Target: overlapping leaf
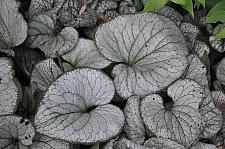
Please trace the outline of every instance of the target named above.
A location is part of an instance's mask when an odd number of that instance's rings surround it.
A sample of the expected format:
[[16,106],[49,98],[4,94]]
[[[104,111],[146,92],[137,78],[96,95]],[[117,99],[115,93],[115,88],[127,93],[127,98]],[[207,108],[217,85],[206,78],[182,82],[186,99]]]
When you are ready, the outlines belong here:
[[110,22],[105,24],[98,28],[96,35],[96,43],[103,56],[115,62],[120,62],[123,64],[116,65],[113,70],[114,82],[118,93],[123,97],[128,97],[135,94],[140,95],[145,95],[162,89],[170,84],[175,80],[180,77],[187,65],[187,61],[186,57],[188,48],[185,40],[181,32],[171,20],[159,15],[151,13],[145,13],[143,14],[129,15],[117,17]]
[[212,144],[202,143],[204,142],[199,142],[194,146],[189,149],[216,149],[218,148],[214,145]]
[[225,50],[225,43],[223,39],[216,39],[216,35],[225,27],[225,23],[217,25],[214,29],[213,28],[212,34],[209,38],[209,42],[213,48],[219,52],[224,52]]
[[124,122],[124,118],[123,113],[118,107],[108,104],[113,97],[115,92],[113,82],[106,75],[99,71],[87,68],[88,69],[78,69],[67,73],[62,76],[53,83],[48,89],[38,110],[35,120],[35,124],[38,132],[52,137],[73,142],[82,143],[92,143],[100,141],[105,141],[119,134],[123,126]]
[[85,67],[89,67],[99,69],[103,68],[109,65],[111,62],[101,55],[97,49],[93,41],[85,39],[79,39],[77,46],[70,52],[63,56],[63,58],[71,64],[76,68]]
[[0,60],[0,115],[4,115],[11,114],[13,113],[16,107],[17,99],[18,101],[22,93],[21,92],[21,88],[19,83],[14,77],[14,71],[12,66],[12,62],[11,60],[7,58],[1,57]]
[[32,144],[32,140],[35,134],[35,131],[33,127],[30,122],[26,119],[23,119],[22,117],[11,115],[13,116],[0,116],[0,148],[4,149],[8,149],[17,148],[19,144],[17,143],[20,143],[24,145],[30,145]]
[[129,140],[126,138],[123,138],[119,139],[119,140],[115,142],[114,149],[152,149],[147,147],[146,147],[142,145],[136,144],[130,140]]
[[78,39],[78,33],[74,28],[70,27],[66,27],[61,30],[62,31],[57,31],[55,22],[48,16],[46,15],[38,15],[40,16],[33,17],[28,24],[29,27],[28,32],[28,36],[27,41],[28,45],[32,48],[36,48],[37,47],[39,48],[45,53],[46,57],[51,57],[53,58],[59,56],[57,55],[62,55],[68,52],[73,48],[74,48],[77,43]]
[[224,85],[225,85],[225,58],[223,58],[219,63],[217,67],[216,74],[218,80]]
[[198,111],[199,104],[204,96],[204,91],[199,84],[191,80],[187,79],[185,80],[179,80],[169,87],[167,91],[168,95],[172,98],[172,101],[167,103],[157,94],[151,94],[147,96],[142,100],[141,105],[141,114],[143,118],[144,122],[147,126],[156,136],[160,137],[169,138],[178,142],[186,147],[190,146],[198,137],[201,129],[202,121],[201,116]]
[[27,24],[23,17],[19,12],[19,2],[18,2],[15,0],[1,0],[0,3],[0,49],[10,49],[23,43],[27,36]]
[[33,87],[33,89],[38,89],[42,91],[46,91],[49,86],[63,73],[61,69],[59,67],[54,61],[53,59],[47,59],[40,62],[34,67],[31,77],[31,87]]
[[144,143],[146,134],[146,132],[143,121],[142,120],[140,113],[140,98],[135,96],[133,96],[129,98],[124,109],[125,121],[124,130],[128,139],[135,143],[140,144]]
[[207,44],[201,41],[197,40],[196,39],[195,44],[193,50],[193,52],[199,56],[201,59],[203,57],[204,53],[205,53],[209,54],[210,50]]
[[169,139],[161,138],[151,138],[147,140],[144,144],[145,146],[156,149],[184,149],[186,148],[175,141]]

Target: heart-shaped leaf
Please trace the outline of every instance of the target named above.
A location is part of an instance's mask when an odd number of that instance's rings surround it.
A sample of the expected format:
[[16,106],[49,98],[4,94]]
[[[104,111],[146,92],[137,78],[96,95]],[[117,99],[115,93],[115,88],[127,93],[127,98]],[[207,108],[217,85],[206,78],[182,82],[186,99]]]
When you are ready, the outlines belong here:
[[147,140],[144,144],[146,146],[151,148],[160,149],[184,149],[186,148],[175,141],[169,139],[161,138],[151,138]]
[[27,24],[23,17],[19,12],[19,2],[15,0],[1,0],[0,3],[0,49],[10,49],[23,43],[27,36]]
[[118,17],[111,21],[99,27],[96,33],[96,43],[103,56],[115,62],[120,62],[121,64],[115,66],[112,73],[115,78],[114,81],[117,91],[121,96],[126,98],[132,95],[146,95],[150,93],[158,91],[169,85],[175,80],[180,77],[187,65],[187,59],[186,59],[188,48],[185,40],[181,32],[171,20],[159,15],[151,13],[146,13],[142,14],[128,15]]
[[104,68],[110,64],[111,62],[101,55],[97,49],[93,41],[91,40],[83,39],[79,39],[77,46],[70,52],[63,56],[64,59],[70,63],[73,67],[77,68],[84,67],[88,67],[93,68],[100,69]]
[[198,111],[199,104],[204,96],[204,91],[199,84],[194,81],[187,79],[183,80],[179,80],[169,87],[167,91],[168,96],[173,99],[170,102],[163,100],[162,97],[156,94],[151,94],[147,96],[142,100],[141,105],[141,114],[143,118],[144,122],[147,126],[156,136],[160,137],[169,138],[178,142],[186,147],[190,146],[198,137],[200,133],[202,122],[201,116]]
[[0,116],[0,148],[4,149],[5,148],[9,149],[13,148],[13,149],[18,147],[19,144],[17,143],[20,143],[24,145],[30,145],[32,144],[32,140],[35,134],[35,130],[29,121],[30,120],[24,119],[22,117],[11,115],[7,115],[9,116]]
[[40,15],[35,17],[34,17],[29,21],[28,26],[28,36],[27,41],[28,45],[32,48],[34,48],[38,47],[39,48],[45,53],[46,57],[51,57],[53,58],[59,56],[57,55],[62,55],[68,52],[74,48],[77,43],[78,39],[78,33],[74,28],[70,27],[63,28],[60,32],[56,29],[56,25],[52,19],[49,16],[45,15]]
[[107,76],[100,71],[86,68],[88,69],[77,69],[73,71],[67,73],[62,76],[53,83],[51,85],[48,89],[42,101],[37,113],[35,120],[35,124],[38,132],[51,137],[73,142],[78,143],[93,143],[101,141],[105,141],[119,134],[123,126],[124,122],[124,116],[122,111],[118,107],[108,104],[112,100],[115,91],[113,83],[108,76]]
[[34,90],[37,89],[38,89],[42,91],[46,91],[47,89],[63,72],[54,61],[54,60],[49,58],[49,59],[44,60],[40,62],[34,67],[31,77],[31,83],[30,83]]
[[4,115],[11,114],[15,111],[17,101],[20,99],[21,95],[21,87],[18,81],[14,78],[15,76],[14,71],[12,67],[13,62],[9,59],[4,57],[1,57],[0,60],[0,115]]

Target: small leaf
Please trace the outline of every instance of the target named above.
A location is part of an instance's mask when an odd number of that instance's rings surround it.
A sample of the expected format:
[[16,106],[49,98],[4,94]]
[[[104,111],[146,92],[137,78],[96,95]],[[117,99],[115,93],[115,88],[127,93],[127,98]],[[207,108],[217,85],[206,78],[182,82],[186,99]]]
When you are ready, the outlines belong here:
[[0,49],[10,49],[23,43],[27,36],[27,24],[25,20],[23,18],[22,14],[19,13],[19,2],[15,0],[1,0],[0,3]]
[[50,17],[46,15],[40,15],[33,18],[32,18],[28,24],[29,25],[27,42],[30,47],[33,48],[39,48],[45,53],[46,57],[50,57],[53,58],[57,57],[57,53],[59,53],[59,55],[62,55],[70,51],[74,48],[77,43],[78,39],[78,33],[74,28],[70,27],[66,27],[60,31],[56,31],[56,25]]
[[184,0],[186,1],[185,5],[182,5],[183,8],[190,13],[191,13],[193,18],[194,18],[193,5],[192,0]]
[[224,16],[225,10],[225,2],[224,0],[220,2],[215,5],[208,13],[206,17],[205,23],[215,23],[219,21],[221,22],[225,22],[225,14]]
[[44,98],[43,98],[35,118],[35,125],[39,133],[55,138],[75,143],[81,143],[92,144],[94,143],[108,140],[118,135],[121,131],[124,124],[124,116],[122,111],[117,107],[108,103],[112,100],[115,92],[114,85],[110,78],[100,71],[88,68],[84,69],[77,69],[64,74],[54,82],[51,85],[46,92]]
[[224,52],[225,50],[225,43],[223,39],[217,39],[216,41],[216,36],[218,36],[218,35],[223,28],[225,28],[225,23],[221,24],[219,24],[213,29],[212,34],[209,38],[209,42],[212,47],[217,51],[220,52]]
[[101,55],[97,48],[96,49],[95,43],[91,40],[83,39],[79,39],[78,43],[76,47],[72,49],[72,51],[64,55],[63,58],[70,63],[73,67],[78,68],[84,67],[88,67],[97,69],[101,69],[107,67],[111,62]]
[[217,67],[216,74],[218,80],[224,85],[225,85],[225,58],[223,58],[219,63]]
[[193,51],[197,56],[198,54],[199,59],[200,57],[201,59],[202,60],[204,64],[208,66],[208,61],[207,59],[209,58],[207,58],[210,51],[210,49],[208,45],[204,42],[199,40],[196,40],[195,43],[193,50]]
[[221,29],[220,31],[215,38],[215,40],[219,40],[220,39],[225,38],[225,28]]
[[0,116],[0,148],[2,149],[7,148],[18,148],[18,143],[20,143],[24,145],[30,145],[32,144],[32,140],[35,134],[35,131],[29,120],[23,118],[18,116],[11,115],[9,116]]
[[162,97],[156,94],[151,94],[147,96],[142,100],[141,105],[141,113],[144,122],[149,129],[158,137],[168,138],[176,141],[182,145],[189,147],[198,137],[202,126],[202,121],[201,116],[198,111],[199,105],[205,95],[204,96],[204,91],[200,85],[194,81],[187,79],[183,80],[178,80],[168,88],[167,93],[170,98],[172,98],[172,101],[166,102],[162,98]]
[[15,111],[16,107],[16,104],[19,100],[22,94],[21,86],[15,77],[15,73],[13,69],[13,62],[9,59],[4,57],[0,57],[0,115],[4,115],[11,114]]
[[146,5],[145,6],[143,11],[146,12],[155,10],[161,8],[166,5],[169,0],[156,0],[158,1],[154,0],[148,0]]

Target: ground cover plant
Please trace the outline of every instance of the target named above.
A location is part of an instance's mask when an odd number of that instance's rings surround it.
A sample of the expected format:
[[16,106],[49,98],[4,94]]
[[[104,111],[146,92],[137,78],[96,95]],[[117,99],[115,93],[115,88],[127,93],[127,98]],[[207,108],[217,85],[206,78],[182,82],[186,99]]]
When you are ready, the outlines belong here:
[[134,149],[224,149],[225,127],[225,40],[225,0],[219,0],[213,1],[209,0],[86,0],[0,0],[0,149]]

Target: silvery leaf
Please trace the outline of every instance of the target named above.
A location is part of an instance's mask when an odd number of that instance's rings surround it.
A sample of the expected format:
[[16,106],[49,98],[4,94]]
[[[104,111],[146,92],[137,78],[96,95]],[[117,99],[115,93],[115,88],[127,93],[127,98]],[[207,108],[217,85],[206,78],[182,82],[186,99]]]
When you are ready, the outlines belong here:
[[204,142],[199,142],[194,146],[189,149],[216,149],[218,148],[214,145],[212,144],[202,143]]
[[84,67],[88,67],[92,68],[101,69],[107,67],[111,62],[101,55],[97,48],[96,47],[94,41],[85,39],[79,39],[78,43],[76,47],[72,49],[72,51],[63,56],[63,60],[64,59],[68,62],[74,67],[77,68]]
[[128,100],[124,109],[125,120],[124,131],[126,133],[126,137],[133,142],[137,144],[141,144],[144,143],[146,135],[146,131],[140,113],[140,98],[136,96],[131,96],[133,97],[128,98]]
[[198,57],[197,55],[191,55],[187,58],[189,59],[189,64],[187,68],[186,78],[192,79],[196,81],[203,86],[208,86],[207,71],[206,67]]
[[207,54],[209,54],[210,50],[207,44],[199,40],[196,40],[195,43],[193,50],[195,54],[197,54],[201,59],[206,51]]
[[33,140],[33,144],[29,146],[25,146],[21,144],[20,143],[20,148],[23,149],[69,149],[69,143],[64,142],[60,140],[54,139],[40,134],[36,134]]
[[184,149],[186,148],[175,141],[169,139],[161,138],[151,138],[147,140],[144,144],[145,146],[155,149]]
[[147,147],[146,147],[142,145],[136,144],[130,140],[129,140],[125,138],[123,138],[119,139],[119,140],[115,142],[114,149],[152,149]]
[[140,14],[120,16],[105,24],[99,27],[96,33],[96,43],[102,55],[115,62],[120,62],[121,64],[115,66],[112,73],[115,78],[114,81],[117,91],[122,97],[126,98],[134,94],[143,96],[153,92],[159,91],[170,84],[175,80],[180,77],[187,65],[187,59],[186,59],[188,48],[185,40],[181,32],[171,20],[153,13],[143,13],[145,14]]
[[107,10],[111,10],[119,8],[118,7],[118,3],[116,1],[112,0],[100,0],[97,5],[95,9],[96,9],[96,13],[99,14],[104,14]]
[[167,91],[168,96],[173,100],[166,104],[162,97],[156,94],[151,94],[147,96],[142,100],[141,105],[141,113],[144,122],[151,131],[158,137],[171,138],[169,139],[175,140],[186,147],[190,146],[198,137],[201,129],[202,121],[201,116],[198,111],[199,104],[204,96],[204,91],[200,85],[194,81],[187,79],[183,80],[179,80],[169,87]]
[[225,43],[223,39],[215,40],[215,36],[225,27],[225,23],[217,25],[214,29],[213,28],[212,34],[209,38],[209,42],[212,47],[217,51],[220,52],[224,52],[225,50]]
[[4,57],[0,57],[0,115],[4,115],[11,114],[15,111],[17,102],[20,98],[22,93],[20,84],[19,83],[14,77],[15,77],[15,73],[13,69],[13,62],[9,59]]
[[216,74],[218,80],[224,85],[225,85],[225,58],[223,58],[219,63],[217,67]]
[[117,107],[113,105],[107,104],[112,100],[115,91],[113,83],[110,78],[100,71],[87,68],[85,69],[77,69],[64,74],[58,79],[50,85],[41,103],[35,118],[35,125],[39,133],[55,138],[76,143],[84,143],[89,144],[108,140],[114,137],[120,133],[122,128],[124,124],[124,116],[122,111]]
[[9,115],[7,116],[0,116],[0,148],[5,149],[13,149],[17,147],[18,145],[18,143],[20,143],[24,145],[30,145],[32,144],[32,140],[35,134],[35,131],[29,120],[25,119],[19,116]]
[[116,140],[117,142],[118,137],[117,137],[113,139],[112,139],[105,143],[104,142],[101,148],[102,149],[114,149],[114,144]]
[[10,49],[23,43],[27,36],[27,24],[23,17],[19,12],[19,2],[15,0],[1,0],[0,3],[0,49]]
[[32,48],[36,48],[37,47],[39,48],[45,53],[46,57],[53,57],[51,58],[57,57],[57,54],[62,55],[70,51],[74,48],[77,43],[78,39],[78,33],[74,28],[70,27],[63,28],[61,31],[57,31],[55,24],[51,18],[49,16],[45,15],[38,15],[40,16],[33,17],[28,24],[29,28],[28,29],[28,36],[27,41],[28,45]]
[[180,26],[183,21],[183,16],[178,12],[172,8],[168,6],[165,6],[162,8],[154,10],[154,12],[164,16],[170,19],[175,23],[176,23],[176,25]]
[[195,26],[190,23],[182,23],[181,27],[180,28],[186,38],[188,44],[191,49],[193,48],[198,35],[200,34],[200,30]]
[[211,92],[208,90],[206,90],[207,97],[203,98],[202,103],[201,103],[199,108],[199,112],[201,115],[204,122],[204,125],[201,138],[211,138],[215,136],[220,129],[222,125],[223,121],[222,113],[215,107],[213,97],[212,99]]
[[35,88],[40,90],[42,91],[46,91],[47,89],[63,72],[59,67],[54,61],[54,60],[49,58],[49,59],[44,60],[40,62],[34,67],[31,77],[31,86],[32,86],[34,90]]

